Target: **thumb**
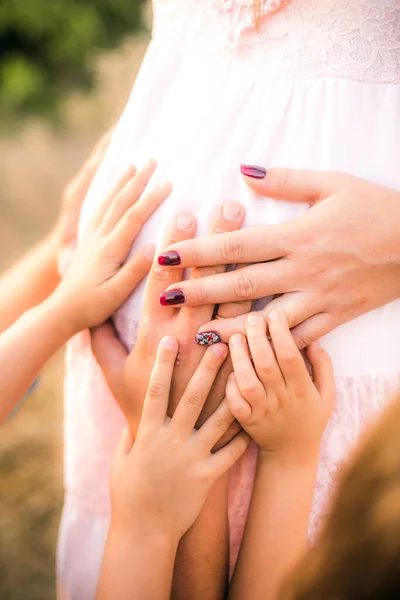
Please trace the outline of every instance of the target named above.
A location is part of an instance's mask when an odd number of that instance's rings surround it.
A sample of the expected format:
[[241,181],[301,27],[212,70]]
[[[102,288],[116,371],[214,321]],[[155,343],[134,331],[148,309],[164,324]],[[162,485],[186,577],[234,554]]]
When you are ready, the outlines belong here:
[[122,387],[123,381],[123,370],[128,356],[128,352],[118,338],[115,328],[109,321],[90,331],[92,352],[114,397],[120,402],[123,397]]
[[306,202],[314,204],[337,191],[339,186],[339,182],[344,175],[328,171],[299,170],[284,168],[272,168],[267,170],[263,167],[252,165],[241,165],[241,170],[245,183],[260,195],[277,199],[287,200],[295,202]]

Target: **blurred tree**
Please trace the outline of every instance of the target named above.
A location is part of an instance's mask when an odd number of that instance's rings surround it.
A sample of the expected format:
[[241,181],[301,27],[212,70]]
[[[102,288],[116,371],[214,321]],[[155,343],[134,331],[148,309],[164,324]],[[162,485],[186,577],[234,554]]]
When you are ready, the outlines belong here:
[[88,90],[94,86],[94,57],[97,50],[116,47],[125,34],[136,32],[143,25],[142,10],[145,0],[0,0],[0,119],[7,120],[31,114],[55,115],[61,99],[72,90]]

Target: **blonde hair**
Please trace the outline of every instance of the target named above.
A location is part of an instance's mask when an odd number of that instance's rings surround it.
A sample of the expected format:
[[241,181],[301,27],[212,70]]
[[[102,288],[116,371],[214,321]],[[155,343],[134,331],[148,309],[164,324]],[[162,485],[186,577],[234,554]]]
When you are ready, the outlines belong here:
[[332,512],[325,529],[314,549],[310,551],[283,590],[282,597],[294,600],[371,600],[400,598],[400,395],[361,445],[343,477]]

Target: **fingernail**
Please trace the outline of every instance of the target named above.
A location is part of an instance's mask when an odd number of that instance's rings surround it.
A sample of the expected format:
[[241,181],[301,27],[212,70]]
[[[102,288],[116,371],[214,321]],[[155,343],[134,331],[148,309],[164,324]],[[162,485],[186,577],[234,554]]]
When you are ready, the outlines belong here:
[[214,332],[203,332],[205,333],[200,333],[196,334],[195,339],[197,345],[203,346],[216,344],[222,341],[218,333]]
[[168,336],[167,336],[163,338],[160,343],[164,349],[171,350],[175,349],[176,347],[177,342],[175,338]]
[[311,344],[313,345],[315,349],[321,349],[321,345],[319,341],[320,340],[316,340]]
[[181,264],[181,258],[178,252],[171,251],[170,252],[166,252],[159,255],[158,260],[159,265],[164,266],[176,266]]
[[185,302],[185,296],[183,291],[178,289],[175,289],[164,292],[160,297],[160,302],[162,306],[171,306],[181,304]]
[[225,356],[227,352],[226,346],[224,345],[217,345],[212,348],[212,351],[216,356],[221,357]]
[[183,213],[183,214],[178,215],[176,219],[176,223],[177,229],[185,231],[187,231],[191,229],[193,225],[193,217],[191,214],[187,213]]
[[234,202],[229,202],[224,204],[222,208],[222,212],[224,219],[230,221],[234,221],[238,219],[241,213],[242,209],[240,205],[238,203]]
[[150,261],[153,261],[155,253],[155,247],[152,245],[148,245],[143,249],[143,253],[146,258]]
[[274,310],[270,312],[268,316],[271,321],[277,321],[281,319],[281,315],[280,311]]
[[241,174],[246,176],[257,179],[264,179],[268,171],[264,168],[259,166],[242,164],[240,167]]
[[236,377],[234,372],[233,372],[229,375],[228,380],[231,381],[236,381]]
[[236,334],[232,336],[230,340],[230,344],[234,347],[242,347],[243,345],[243,338],[241,335],[237,334]]
[[259,316],[255,315],[249,315],[247,319],[247,322],[249,326],[255,326],[259,325],[260,321],[260,320]]

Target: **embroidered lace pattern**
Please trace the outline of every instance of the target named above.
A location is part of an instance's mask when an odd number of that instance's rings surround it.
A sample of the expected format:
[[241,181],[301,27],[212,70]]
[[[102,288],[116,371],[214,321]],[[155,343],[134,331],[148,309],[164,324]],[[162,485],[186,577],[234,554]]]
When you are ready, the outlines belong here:
[[169,41],[175,47],[184,47],[186,52],[195,47],[208,52],[228,54],[280,69],[302,77],[340,77],[364,82],[400,84],[400,3],[396,0],[293,0],[260,0],[260,27],[256,29],[256,17],[253,0],[154,0],[155,18],[154,37]]

